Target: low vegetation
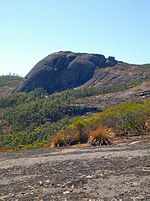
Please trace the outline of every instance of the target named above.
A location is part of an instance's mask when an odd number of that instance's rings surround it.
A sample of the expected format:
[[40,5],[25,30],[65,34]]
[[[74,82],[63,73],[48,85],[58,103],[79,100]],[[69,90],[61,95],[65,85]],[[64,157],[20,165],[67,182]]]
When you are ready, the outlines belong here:
[[[121,91],[136,85],[138,83],[131,83],[133,84],[121,85],[120,87],[114,88],[97,89],[92,87],[88,88],[72,90],[66,90],[66,91],[49,95],[42,89],[37,89],[29,93],[21,93],[5,95],[0,95],[0,151],[12,149],[29,149],[41,147],[46,145],[51,146],[64,146],[83,143],[89,143],[95,145],[110,144],[116,135],[138,135],[150,132],[150,102],[146,102],[145,104],[129,103],[122,104],[99,113],[91,117],[76,117],[77,115],[75,110],[70,111],[70,105],[72,105],[73,101],[79,98],[97,95],[107,93]],[[16,83],[20,82],[21,78],[17,76],[1,76],[0,81],[0,88],[6,85],[14,85],[11,83]]]
[[96,146],[97,145],[101,146],[104,145],[109,145],[111,144],[113,140],[115,135],[113,131],[113,129],[109,128],[105,127],[107,126],[102,126],[100,127],[99,127],[95,130],[90,132],[89,135],[89,140],[88,142],[92,145]]
[[2,75],[4,76],[0,76],[0,87],[7,86],[11,86],[12,87],[18,85],[22,79],[22,77],[14,75]]
[[132,103],[125,103],[115,107],[109,109],[94,116],[90,118],[76,118],[64,129],[63,129],[51,137],[48,143],[49,147],[59,146],[70,145],[80,143],[85,143],[89,142],[93,145],[104,145],[111,144],[115,136],[122,136],[141,135],[150,133],[150,120],[149,122],[150,114],[150,100],[144,104]]

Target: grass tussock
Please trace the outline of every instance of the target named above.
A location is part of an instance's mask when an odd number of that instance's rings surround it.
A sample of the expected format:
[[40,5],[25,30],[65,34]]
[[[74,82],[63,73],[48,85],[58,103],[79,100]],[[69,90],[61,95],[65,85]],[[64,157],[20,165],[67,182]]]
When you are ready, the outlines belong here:
[[113,139],[115,135],[112,129],[105,126],[101,127],[99,127],[95,130],[89,133],[89,142],[90,144],[95,146],[98,145],[108,145],[112,144]]
[[88,143],[91,145],[95,146],[99,145],[100,146],[104,145],[108,145],[112,144],[112,141],[115,135],[114,134],[112,129],[110,128],[104,127],[100,127],[96,129],[97,130],[86,132],[79,132],[79,130],[71,131],[73,132],[62,131],[57,133],[51,137],[48,143],[48,147],[52,147],[50,148],[56,147],[67,146],[79,144]]
[[74,132],[72,133],[68,132],[70,133],[64,132],[66,133],[62,132],[59,132],[57,133],[51,137],[48,143],[48,147],[58,147],[65,146],[74,145],[78,144],[85,143],[88,141],[88,138],[86,134],[82,134],[82,135],[78,133]]
[[7,152],[11,151],[9,148],[5,147],[0,147],[0,152]]

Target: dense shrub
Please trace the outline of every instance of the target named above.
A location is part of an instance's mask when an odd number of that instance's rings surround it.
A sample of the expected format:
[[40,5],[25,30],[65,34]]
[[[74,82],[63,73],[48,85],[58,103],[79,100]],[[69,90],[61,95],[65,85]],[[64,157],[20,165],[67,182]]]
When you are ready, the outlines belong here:
[[148,117],[148,110],[146,106],[146,104],[128,103],[126,103],[107,110],[101,114],[99,116],[101,124],[106,126],[111,127],[115,130],[118,135],[133,134],[144,134],[146,131],[146,126],[145,124]]

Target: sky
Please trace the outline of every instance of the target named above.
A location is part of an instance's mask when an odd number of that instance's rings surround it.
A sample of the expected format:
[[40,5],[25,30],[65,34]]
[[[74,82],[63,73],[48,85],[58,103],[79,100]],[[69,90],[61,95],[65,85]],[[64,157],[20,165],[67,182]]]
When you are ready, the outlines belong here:
[[106,57],[113,56],[118,60],[137,64],[150,63],[150,0],[0,0],[0,74],[16,73],[24,77],[36,63],[46,56],[54,52],[66,50],[68,51],[94,53],[104,54]]

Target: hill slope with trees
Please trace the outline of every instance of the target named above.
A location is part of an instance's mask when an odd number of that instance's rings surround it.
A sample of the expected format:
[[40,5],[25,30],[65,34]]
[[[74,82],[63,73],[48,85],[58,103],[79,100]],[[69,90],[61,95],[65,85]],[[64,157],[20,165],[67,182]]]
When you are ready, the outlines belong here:
[[39,147],[45,144],[48,146],[58,146],[72,144],[89,142],[93,143],[94,140],[101,141],[96,139],[106,138],[111,140],[112,136],[140,134],[149,134],[149,125],[150,113],[149,109],[150,89],[150,65],[132,65],[120,62],[113,66],[96,68],[92,77],[92,78],[82,85],[78,87],[57,92],[51,94],[42,88],[36,88],[32,91],[28,93],[26,92],[12,93],[23,80],[23,78],[16,76],[0,76],[0,147],[11,148],[16,149],[21,148],[25,148]]

